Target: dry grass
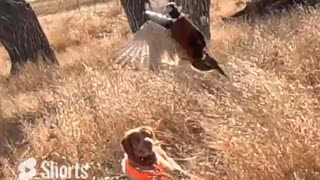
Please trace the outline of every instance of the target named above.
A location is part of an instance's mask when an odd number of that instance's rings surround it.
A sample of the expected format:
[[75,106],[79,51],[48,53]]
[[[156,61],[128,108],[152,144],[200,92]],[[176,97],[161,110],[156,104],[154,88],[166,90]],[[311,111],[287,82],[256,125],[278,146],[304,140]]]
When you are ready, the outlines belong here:
[[[108,59],[113,48],[117,47],[129,34],[128,27],[125,21],[119,20],[124,17],[116,3],[101,5],[101,9],[108,9],[104,6],[112,6],[109,11],[105,10],[109,18],[92,14],[90,8],[84,9],[82,15],[78,14],[67,23],[66,19],[74,12],[66,12],[40,17],[41,21],[62,65],[57,69],[39,69],[29,66],[19,78],[7,80],[4,73],[0,80],[0,154],[0,178],[5,179],[14,179],[18,163],[27,158],[34,157],[40,160],[54,160],[62,164],[87,163],[98,163],[102,165],[91,170],[91,174],[99,177],[121,175],[120,164],[122,154],[119,142],[126,130],[142,125],[149,125],[156,128],[158,137],[169,144],[165,147],[173,158],[192,158],[179,163],[191,173],[203,179],[284,179],[320,179],[320,112],[319,108],[320,92],[319,80],[320,20],[319,9],[307,14],[302,10],[282,17],[273,17],[267,20],[259,20],[255,26],[242,22],[235,22],[228,24],[216,24],[212,29],[212,52],[222,61],[231,78],[227,80],[214,73],[203,75],[184,67],[163,73],[158,76],[146,71],[112,70],[108,67]],[[114,25],[108,30],[107,22]],[[0,72],[8,72],[3,67]]]
[[31,2],[33,8],[37,14],[38,15],[44,15],[60,13],[60,12],[72,10],[80,8],[81,6],[85,6],[94,5],[101,3],[111,2],[113,0],[33,0],[33,2],[29,1],[30,2]]

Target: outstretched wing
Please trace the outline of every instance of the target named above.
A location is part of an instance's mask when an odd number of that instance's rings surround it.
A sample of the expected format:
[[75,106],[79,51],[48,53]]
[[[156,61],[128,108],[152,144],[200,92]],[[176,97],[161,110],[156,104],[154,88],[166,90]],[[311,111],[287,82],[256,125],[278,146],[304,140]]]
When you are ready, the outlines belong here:
[[126,45],[118,50],[115,54],[113,58],[113,63],[122,66],[128,65],[148,68],[154,71],[158,71],[161,64],[176,64],[178,60],[176,51],[179,46],[171,36],[171,32],[160,25],[151,21],[147,21],[134,35],[134,38]]

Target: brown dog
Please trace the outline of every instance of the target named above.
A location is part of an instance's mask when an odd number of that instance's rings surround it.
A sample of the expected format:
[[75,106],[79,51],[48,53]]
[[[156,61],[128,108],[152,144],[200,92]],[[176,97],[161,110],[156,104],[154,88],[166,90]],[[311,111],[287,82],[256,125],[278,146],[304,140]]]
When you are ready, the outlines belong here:
[[122,163],[123,170],[130,179],[137,180],[150,180],[155,178],[162,179],[167,179],[165,171],[168,170],[178,170],[182,171],[181,167],[161,149],[159,141],[156,140],[154,132],[151,127],[143,126],[128,131],[121,142],[122,148],[125,153],[125,157]]

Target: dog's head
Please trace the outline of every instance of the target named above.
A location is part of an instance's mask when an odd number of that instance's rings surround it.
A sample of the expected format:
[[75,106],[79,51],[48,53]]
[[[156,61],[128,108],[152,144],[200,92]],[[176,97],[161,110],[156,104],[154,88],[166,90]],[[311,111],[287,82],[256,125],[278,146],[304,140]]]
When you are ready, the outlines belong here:
[[122,145],[123,150],[128,156],[129,159],[133,160],[137,163],[142,164],[152,161],[154,161],[155,155],[153,151],[153,140],[155,137],[154,133],[151,127],[144,126],[142,127],[136,128],[128,131],[125,135],[121,142],[121,147]]

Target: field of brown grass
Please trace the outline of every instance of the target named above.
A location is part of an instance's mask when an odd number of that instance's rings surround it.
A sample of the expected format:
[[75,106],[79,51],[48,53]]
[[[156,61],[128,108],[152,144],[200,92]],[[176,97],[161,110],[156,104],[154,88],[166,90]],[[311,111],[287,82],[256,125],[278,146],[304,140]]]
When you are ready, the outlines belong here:
[[[178,162],[185,170],[201,179],[282,180],[307,180],[320,179],[320,12],[318,8],[307,14],[302,8],[291,14],[259,20],[253,25],[243,21],[237,21],[229,23],[212,23],[212,51],[229,75],[230,79],[221,78],[216,72],[200,74],[191,70],[189,66],[181,67],[156,75],[147,71],[112,70],[107,66],[113,50],[125,42],[131,36],[124,13],[118,1],[112,1],[88,6],[82,6],[80,10],[67,10],[46,14],[40,13],[39,19],[60,62],[61,66],[55,69],[38,69],[29,64],[19,77],[7,80],[10,64],[6,52],[0,48],[0,179],[17,179],[17,164],[30,157],[35,157],[38,161],[53,160],[61,164],[92,163],[96,164],[90,171],[91,177],[117,177],[121,175],[120,161],[123,156],[119,143],[126,130],[142,125],[149,125],[157,129],[157,137],[168,144],[164,147],[173,158],[179,158]],[[183,178],[177,175],[176,179]]]

